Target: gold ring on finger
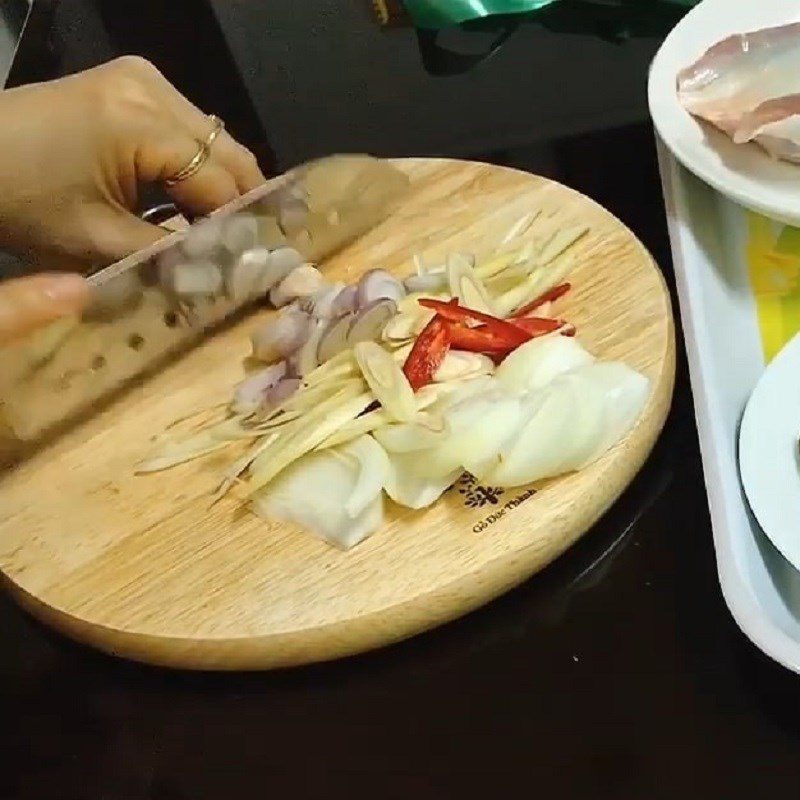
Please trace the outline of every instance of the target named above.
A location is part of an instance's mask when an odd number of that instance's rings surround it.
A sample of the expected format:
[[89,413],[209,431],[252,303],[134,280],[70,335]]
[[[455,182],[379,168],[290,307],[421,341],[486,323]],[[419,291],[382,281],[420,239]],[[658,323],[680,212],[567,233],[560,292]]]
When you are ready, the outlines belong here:
[[213,114],[209,118],[214,124],[213,128],[207,136],[205,140],[196,140],[198,145],[198,150],[192,158],[184,167],[171,177],[165,180],[165,185],[170,188],[192,177],[204,166],[210,155],[210,149],[216,139],[224,128],[224,122]]

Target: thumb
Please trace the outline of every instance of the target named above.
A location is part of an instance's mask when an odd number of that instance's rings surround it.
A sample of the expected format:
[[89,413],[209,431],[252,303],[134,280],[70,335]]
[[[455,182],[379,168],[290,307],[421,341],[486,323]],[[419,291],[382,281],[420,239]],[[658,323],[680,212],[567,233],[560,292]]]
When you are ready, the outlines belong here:
[[0,342],[5,342],[23,335],[60,317],[80,312],[87,303],[89,295],[89,286],[79,274],[43,274],[11,280],[0,284]]

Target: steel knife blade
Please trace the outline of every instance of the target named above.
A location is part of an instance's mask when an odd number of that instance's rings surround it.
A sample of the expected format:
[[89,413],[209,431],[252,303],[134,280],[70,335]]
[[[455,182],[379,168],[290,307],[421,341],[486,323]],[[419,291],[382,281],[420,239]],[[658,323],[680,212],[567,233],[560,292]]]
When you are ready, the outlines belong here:
[[387,161],[360,155],[334,155],[302,165],[227,205],[183,231],[170,234],[151,246],[89,276],[93,300],[81,318],[62,319],[33,335],[0,349],[0,438],[32,440],[89,411],[133,380],[187,350],[232,315],[263,298],[272,278],[304,262],[322,260],[384,220],[409,186],[408,176]]

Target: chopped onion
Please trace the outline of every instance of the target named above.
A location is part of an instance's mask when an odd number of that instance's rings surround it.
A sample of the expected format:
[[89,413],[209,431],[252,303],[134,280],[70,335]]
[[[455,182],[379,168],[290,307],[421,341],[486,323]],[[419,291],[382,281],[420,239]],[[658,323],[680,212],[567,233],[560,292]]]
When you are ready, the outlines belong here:
[[404,453],[422,450],[441,445],[451,433],[441,419],[428,415],[424,417],[418,414],[418,420],[413,423],[397,423],[387,424],[374,430],[373,434],[376,440],[388,451],[392,453]]
[[413,390],[403,371],[392,356],[377,343],[369,341],[364,341],[355,345],[354,354],[366,382],[379,402],[391,417],[402,422],[412,421],[416,415],[416,404]]
[[271,363],[288,357],[294,353],[306,340],[309,334],[310,318],[293,305],[281,310],[253,333],[251,337],[253,358],[266,363]]
[[270,291],[270,300],[275,306],[280,307],[300,298],[309,297],[327,286],[327,281],[318,269],[310,264],[304,264],[292,270],[277,286]]
[[296,524],[318,536],[329,543],[344,549],[349,549],[379,529],[383,522],[383,504],[381,491],[354,517],[347,512],[343,499],[352,497],[357,486],[361,470],[358,462],[348,458],[343,458],[333,450],[323,450],[305,456],[286,469],[266,487],[253,496],[251,506],[255,513],[268,520],[279,520]]
[[392,300],[398,303],[405,297],[406,292],[403,286],[393,275],[382,269],[374,269],[364,273],[359,281],[357,289],[357,300],[359,308],[363,308],[372,304],[377,300],[386,299]]
[[387,454],[371,435],[364,435],[337,449],[343,456],[355,458],[359,465],[358,477],[351,493],[345,501],[344,506],[345,510],[350,517],[356,518],[381,494],[384,484],[388,477],[389,463]]
[[449,474],[436,478],[427,478],[420,475],[417,468],[419,461],[419,453],[390,453],[389,458],[389,471],[384,486],[385,491],[392,500],[400,505],[414,509],[420,509],[432,505],[458,478],[462,474],[462,470],[458,469]]
[[347,334],[347,341],[351,347],[361,341],[375,341],[379,339],[382,331],[388,321],[395,315],[397,307],[394,301],[387,299],[379,299],[361,309],[354,318]]
[[266,398],[267,391],[276,385],[286,375],[286,363],[282,361],[257,372],[245,380],[236,387],[232,403],[232,410],[236,413],[249,413],[255,410]]
[[507,356],[497,368],[495,378],[509,391],[523,393],[543,387],[560,374],[594,362],[594,357],[584,349],[576,339],[555,334],[532,339],[519,347]]
[[453,403],[442,415],[450,434],[445,442],[424,452],[419,459],[418,470],[420,475],[428,477],[440,477],[460,468],[471,472],[482,467],[488,460],[495,459],[508,439],[519,428],[521,417],[521,405],[519,399],[497,389],[486,392],[482,392]]

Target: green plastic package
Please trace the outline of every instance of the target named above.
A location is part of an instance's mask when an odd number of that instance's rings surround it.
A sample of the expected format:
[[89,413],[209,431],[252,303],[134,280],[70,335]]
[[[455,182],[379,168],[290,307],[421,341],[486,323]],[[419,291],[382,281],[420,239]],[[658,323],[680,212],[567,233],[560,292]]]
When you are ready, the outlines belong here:
[[[417,29],[425,67],[434,74],[451,74],[465,71],[494,54],[517,28],[524,23],[538,24],[554,32],[596,35],[608,41],[621,42],[634,37],[663,37],[698,0],[402,0],[405,9]],[[463,30],[494,31],[498,34],[487,50],[479,54],[465,55],[446,50],[438,45],[438,32],[459,26]]]

